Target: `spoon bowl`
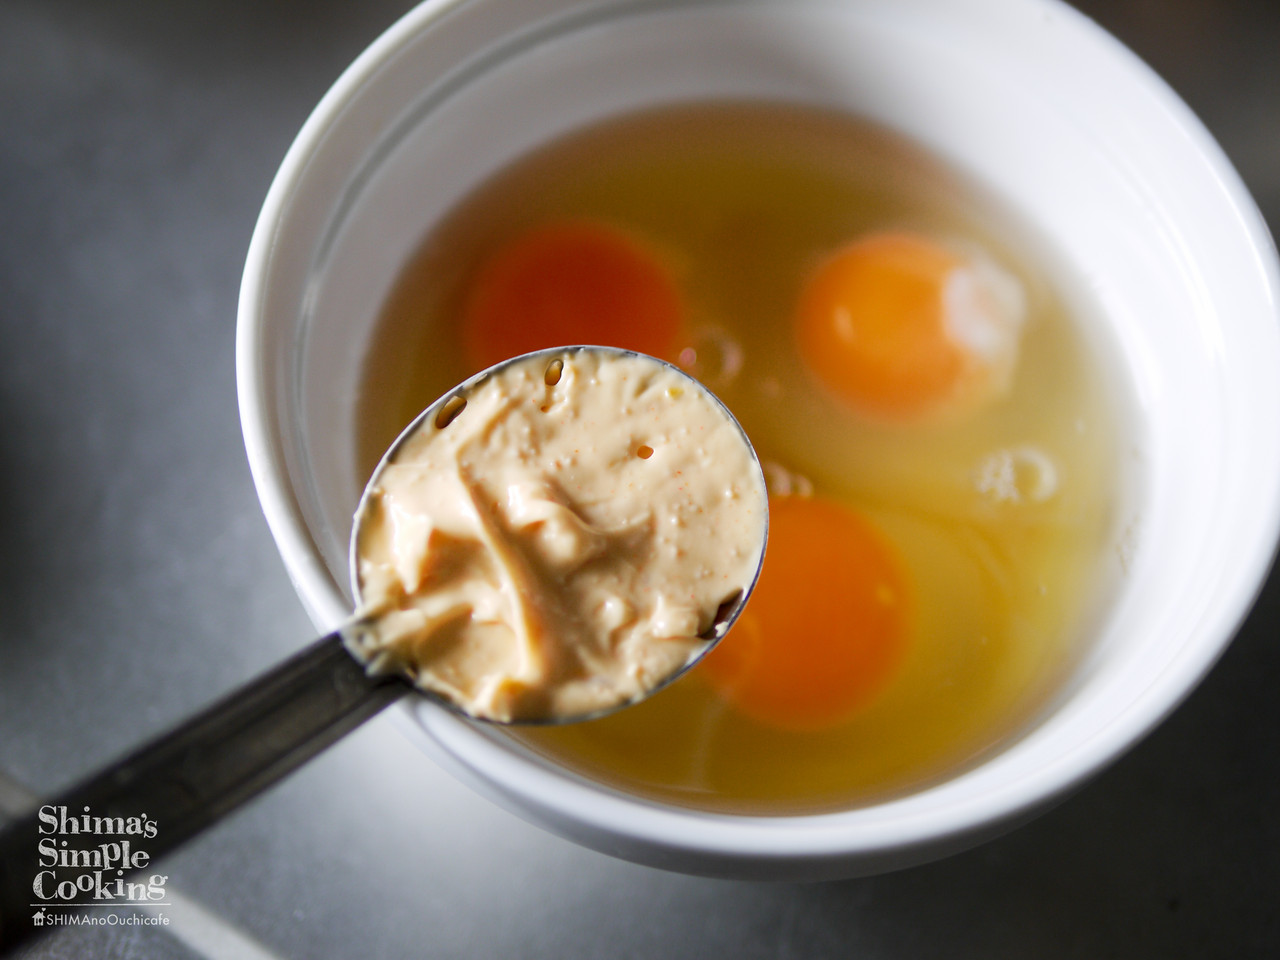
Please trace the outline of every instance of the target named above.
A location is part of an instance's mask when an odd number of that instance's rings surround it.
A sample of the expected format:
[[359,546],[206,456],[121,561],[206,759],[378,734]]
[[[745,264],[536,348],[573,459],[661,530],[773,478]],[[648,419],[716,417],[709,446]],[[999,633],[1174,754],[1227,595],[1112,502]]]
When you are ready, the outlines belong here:
[[[447,429],[464,412],[468,399],[483,385],[513,367],[545,365],[544,380],[550,386],[558,382],[565,364],[588,353],[603,359],[637,360],[679,378],[686,390],[695,391],[709,401],[731,427],[747,454],[760,489],[765,488],[762,467],[748,436],[730,410],[708,388],[673,364],[635,351],[615,347],[592,345],[576,345],[543,349],[504,360],[472,376],[438,398],[414,418],[384,453],[364,488],[354,516],[348,556],[351,589],[359,612],[365,599],[360,574],[360,543],[371,513],[371,506],[385,473],[411,439]],[[753,558],[753,573],[745,585],[721,604],[708,628],[698,635],[707,642],[695,649],[679,667],[645,688],[640,694],[605,707],[575,713],[519,720],[520,725],[558,725],[602,718],[647,698],[685,674],[710,652],[729,631],[743,611],[759,577],[767,539],[768,517],[765,511],[758,548]],[[347,648],[359,660],[364,660],[372,626],[366,618],[358,618],[340,629]],[[459,703],[419,684],[419,692],[450,710],[468,718],[491,723],[511,722],[473,714]]]

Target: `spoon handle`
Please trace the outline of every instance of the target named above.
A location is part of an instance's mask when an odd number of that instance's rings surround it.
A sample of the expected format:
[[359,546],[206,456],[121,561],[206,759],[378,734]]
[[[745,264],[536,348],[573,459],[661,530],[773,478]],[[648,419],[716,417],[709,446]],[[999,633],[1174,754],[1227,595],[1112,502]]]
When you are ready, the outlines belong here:
[[[49,799],[0,832],[0,950],[7,950],[37,931],[31,915],[41,907],[60,908],[74,904],[110,902],[95,898],[96,890],[76,891],[70,902],[58,894],[58,883],[94,871],[82,865],[64,868],[49,861],[67,838],[67,850],[95,849],[101,844],[128,840],[133,851],[146,851],[148,861],[132,869],[149,869],[154,860],[287,774],[409,690],[407,682],[391,676],[370,677],[343,647],[341,632],[335,631],[162,736],[95,774],[57,798]],[[87,809],[91,835],[95,818],[144,818],[155,825],[150,835],[112,833],[76,838],[69,824],[82,828]],[[101,871],[105,882],[116,883],[118,864]]]

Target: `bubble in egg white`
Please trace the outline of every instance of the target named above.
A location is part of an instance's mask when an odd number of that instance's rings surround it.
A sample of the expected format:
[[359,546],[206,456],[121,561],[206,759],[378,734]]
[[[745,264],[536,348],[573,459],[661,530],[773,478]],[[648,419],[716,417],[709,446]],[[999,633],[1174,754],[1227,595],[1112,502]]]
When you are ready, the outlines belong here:
[[1059,486],[1058,470],[1052,458],[1036,447],[1023,446],[995,451],[983,459],[976,470],[974,478],[976,491],[999,504],[1043,503],[1056,494]]
[[742,369],[744,358],[743,348],[736,338],[718,327],[703,327],[695,332],[693,345],[681,350],[677,359],[678,365],[703,382],[714,387],[722,387],[733,381]]
[[813,481],[803,475],[791,470],[774,461],[762,461],[762,467],[768,492],[774,496],[787,496],[812,497],[814,493]]

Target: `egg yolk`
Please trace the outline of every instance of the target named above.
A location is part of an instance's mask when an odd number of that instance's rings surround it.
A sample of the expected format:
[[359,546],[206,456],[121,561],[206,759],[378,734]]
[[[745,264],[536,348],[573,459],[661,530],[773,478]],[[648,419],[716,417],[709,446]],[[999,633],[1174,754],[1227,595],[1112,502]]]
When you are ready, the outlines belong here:
[[791,730],[818,730],[846,721],[869,703],[885,688],[903,659],[908,633],[909,589],[895,552],[870,523],[852,511],[828,499],[771,496],[769,542],[760,578],[745,610],[729,635],[708,655],[699,668],[701,675],[740,711],[758,721]]
[[905,231],[869,235],[844,247],[819,267],[802,292],[794,319],[800,352],[808,367],[826,387],[858,411],[876,419],[907,423],[970,410],[1007,391],[1016,359],[1023,312],[1022,293],[1015,279],[985,259],[963,256],[926,237]]
[[463,318],[463,343],[469,363],[478,369],[533,350],[573,344],[588,344],[621,347],[660,357],[671,356],[684,309],[677,288],[663,265],[634,238],[614,227],[584,219],[550,223],[521,234],[506,244],[481,266],[466,297]]

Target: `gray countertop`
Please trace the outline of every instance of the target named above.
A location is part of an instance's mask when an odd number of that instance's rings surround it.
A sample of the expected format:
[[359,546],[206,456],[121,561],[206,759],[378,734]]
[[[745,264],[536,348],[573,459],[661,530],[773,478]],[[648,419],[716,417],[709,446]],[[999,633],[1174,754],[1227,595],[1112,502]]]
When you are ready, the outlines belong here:
[[[409,5],[403,0],[119,0],[0,0],[0,584],[0,811],[64,786],[299,647],[312,633],[274,548],[254,494],[239,433],[232,362],[237,289],[250,233],[273,172],[309,110],[345,65]],[[229,958],[284,957],[837,957],[1236,958],[1280,955],[1280,750],[1280,578],[1273,574],[1252,616],[1210,676],[1160,730],[1076,795],[1009,836],[941,862],[870,879],[820,884],[771,884],[694,879],[616,861],[540,832],[476,797],[434,767],[383,716],[162,863],[176,894],[166,927],[64,928],[28,949],[31,957]],[[1091,0],[1081,5],[1156,67],[1201,115],[1243,174],[1274,230],[1280,222],[1280,6],[1267,0]]]

